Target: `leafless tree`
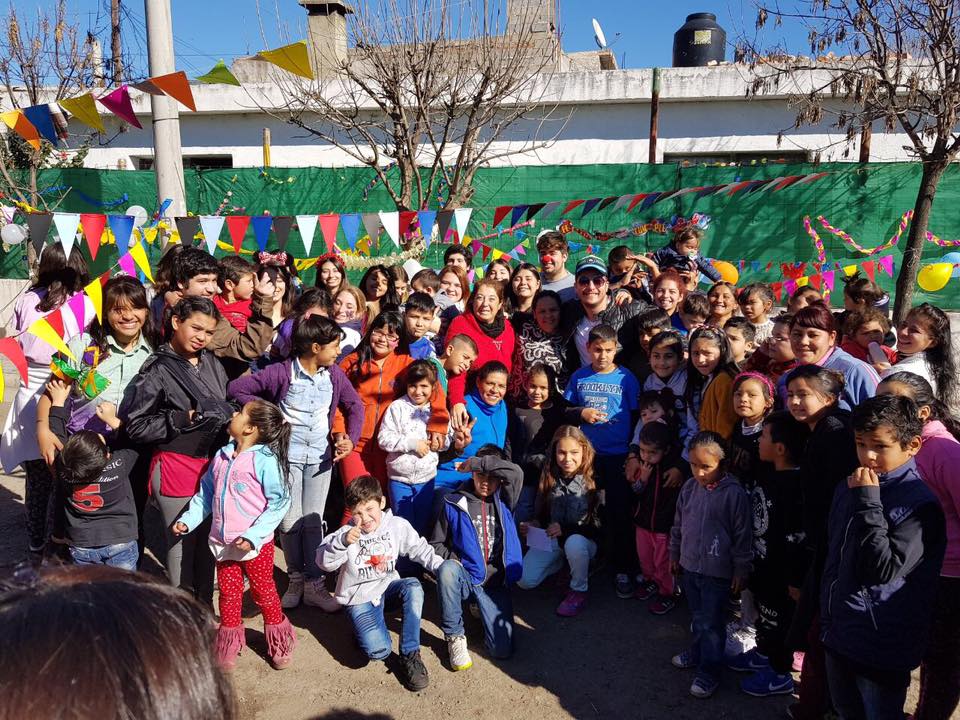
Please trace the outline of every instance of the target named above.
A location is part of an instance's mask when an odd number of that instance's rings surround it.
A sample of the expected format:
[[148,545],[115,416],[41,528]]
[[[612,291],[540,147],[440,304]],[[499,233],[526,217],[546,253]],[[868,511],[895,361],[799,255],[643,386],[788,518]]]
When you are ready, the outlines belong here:
[[960,105],[960,0],[815,0],[803,10],[785,10],[775,3],[758,7],[757,30],[769,25],[800,24],[807,28],[811,58],[789,54],[783,45],[765,49],[752,42],[741,42],[737,57],[750,63],[754,73],[752,91],[758,95],[773,89],[788,89],[797,107],[797,126],[822,123],[831,113],[850,139],[877,122],[888,132],[900,128],[911,141],[907,148],[922,164],[922,173],[909,234],[896,284],[894,319],[898,323],[910,309],[935,194],[943,174],[960,152],[960,135],[957,131]]
[[314,82],[288,75],[276,77],[284,98],[280,106],[260,107],[347,154],[355,161],[371,169],[399,210],[421,209],[442,193],[446,208],[461,207],[472,199],[475,173],[485,163],[546,147],[557,137],[566,119],[556,108],[557,83],[551,81],[559,64],[560,47],[557,29],[536,26],[533,15],[546,0],[515,4],[507,17],[505,2],[496,0],[361,0],[348,20],[349,53]]

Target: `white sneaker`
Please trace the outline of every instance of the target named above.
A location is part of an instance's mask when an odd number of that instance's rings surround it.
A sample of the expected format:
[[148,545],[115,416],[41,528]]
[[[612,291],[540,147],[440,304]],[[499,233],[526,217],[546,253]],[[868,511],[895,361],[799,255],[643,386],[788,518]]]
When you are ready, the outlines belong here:
[[304,592],[304,579],[301,573],[293,572],[289,574],[289,584],[284,594],[281,599],[281,607],[285,609],[291,609],[297,607],[301,602]]
[[340,610],[341,606],[326,588],[325,582],[323,577],[305,580],[304,584],[303,599],[304,604],[310,606],[319,607],[328,613],[334,613]]
[[472,665],[472,661],[467,648],[467,641],[464,635],[446,636],[448,648],[449,659],[451,667],[454,671],[460,671],[469,669]]
[[727,625],[727,632],[725,642],[725,655],[729,658],[736,657],[745,653],[749,652],[756,647],[756,629],[748,625],[732,622]]

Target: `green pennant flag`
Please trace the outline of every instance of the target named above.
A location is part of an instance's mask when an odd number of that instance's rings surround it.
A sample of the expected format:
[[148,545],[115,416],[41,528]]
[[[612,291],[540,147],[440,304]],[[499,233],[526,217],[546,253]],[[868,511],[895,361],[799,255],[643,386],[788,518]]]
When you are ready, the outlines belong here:
[[209,72],[196,78],[199,81],[208,84],[226,84],[240,86],[240,83],[230,70],[222,59],[209,71]]

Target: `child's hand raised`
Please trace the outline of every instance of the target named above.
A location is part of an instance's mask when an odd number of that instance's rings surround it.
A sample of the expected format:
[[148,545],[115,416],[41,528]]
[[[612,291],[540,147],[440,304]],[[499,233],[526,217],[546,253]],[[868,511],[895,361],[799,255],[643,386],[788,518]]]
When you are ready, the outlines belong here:
[[117,407],[114,403],[108,402],[102,402],[96,406],[96,413],[97,417],[110,427],[115,430],[119,428],[121,424],[120,420],[117,416]]
[[233,543],[234,547],[245,553],[253,551],[254,547],[252,543],[246,539],[242,537],[236,539]]
[[173,534],[178,535],[184,535],[189,533],[189,528],[182,522],[177,522],[173,525],[172,530]]
[[868,468],[862,467],[858,467],[848,479],[847,484],[849,489],[874,486],[879,487],[879,479],[876,472]]
[[50,397],[54,406],[61,407],[65,405],[66,401],[69,397],[71,388],[71,384],[59,378],[55,378],[48,382],[46,386],[46,390]]
[[269,274],[264,274],[256,279],[255,292],[259,295],[273,297],[276,289],[275,284],[270,278]]
[[345,546],[349,546],[357,542],[359,539],[362,531],[359,525],[354,525],[348,532],[344,537]]

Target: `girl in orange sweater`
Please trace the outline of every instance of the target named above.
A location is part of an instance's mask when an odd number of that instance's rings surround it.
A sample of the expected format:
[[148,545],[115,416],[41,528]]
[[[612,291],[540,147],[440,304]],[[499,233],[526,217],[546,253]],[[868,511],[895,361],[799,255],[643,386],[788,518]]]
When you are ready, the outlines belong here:
[[691,334],[689,344],[688,377],[686,392],[687,408],[692,417],[688,418],[688,424],[693,420],[693,428],[699,427],[699,431],[714,431],[729,441],[738,419],[733,406],[733,378],[738,374],[738,368],[732,356],[724,330],[703,326]]

